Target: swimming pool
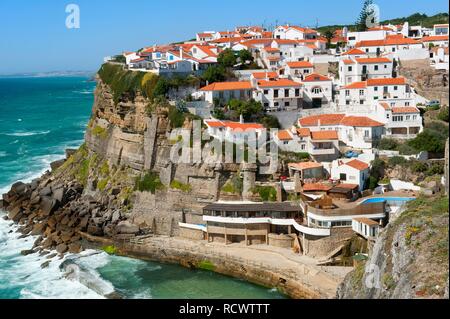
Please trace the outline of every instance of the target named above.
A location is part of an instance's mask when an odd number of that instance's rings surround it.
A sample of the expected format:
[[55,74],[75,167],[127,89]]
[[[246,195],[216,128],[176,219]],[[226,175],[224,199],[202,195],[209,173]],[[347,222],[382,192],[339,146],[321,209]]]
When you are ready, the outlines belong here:
[[360,204],[364,205],[365,204],[377,203],[384,202],[386,201],[388,204],[393,205],[401,205],[409,201],[415,200],[415,198],[411,197],[378,197],[374,198],[370,198],[363,201]]

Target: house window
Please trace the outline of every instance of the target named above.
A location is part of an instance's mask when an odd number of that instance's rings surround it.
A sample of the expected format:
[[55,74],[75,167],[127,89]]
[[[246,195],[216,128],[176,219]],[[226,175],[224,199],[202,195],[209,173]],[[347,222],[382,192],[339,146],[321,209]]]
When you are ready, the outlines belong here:
[[390,119],[390,114],[388,112],[386,115],[387,120],[388,119]]
[[375,65],[374,68],[375,71],[378,71],[379,70],[379,66],[377,65]]
[[345,96],[350,96],[350,90],[345,90]]
[[375,86],[374,89],[374,91],[378,91],[378,87]]
[[295,95],[297,98],[300,94],[300,89],[295,89]]
[[284,91],[285,97],[289,97],[289,89],[285,89]]
[[364,100],[361,99],[360,101],[360,105],[363,105],[364,104]]
[[350,101],[348,100],[346,100],[346,105],[350,105]]
[[340,175],[340,180],[342,181],[346,181],[347,179],[347,175],[342,173]]
[[289,141],[284,141],[283,143],[284,145],[288,145],[289,143]]
[[394,90],[398,90],[398,86],[394,86]]
[[384,65],[384,68],[387,69],[387,65]]
[[410,106],[410,102],[405,102],[405,106]]
[[306,149],[306,145],[304,144],[301,145],[301,150],[305,150]]
[[265,102],[267,103],[264,103],[264,107],[267,108],[269,107],[269,103]]
[[315,94],[320,94],[321,92],[321,88],[316,87],[314,88],[313,88],[312,92]]
[[274,102],[274,106],[277,107],[279,106],[279,102]]
[[277,89],[275,89],[274,92],[274,97],[277,98],[278,98],[279,94],[279,90]]
[[349,66],[348,69],[349,72],[353,71],[352,70],[352,66]]
[[264,95],[268,95],[269,94],[269,90],[265,90],[263,91]]
[[406,116],[405,120],[408,121],[410,120],[410,115],[406,115]]
[[285,104],[285,107],[289,107],[290,106],[290,102],[285,102],[284,106]]
[[364,133],[364,137],[368,138],[369,136],[370,138],[370,131],[369,130],[365,130]]
[[399,122],[403,121],[403,116],[393,116],[393,121],[395,122]]
[[413,120],[417,120],[417,115],[413,115]]
[[364,90],[360,90],[359,93],[360,96],[364,96],[364,92],[365,94]]
[[365,52],[368,53],[369,51],[368,47],[367,49],[366,47]]

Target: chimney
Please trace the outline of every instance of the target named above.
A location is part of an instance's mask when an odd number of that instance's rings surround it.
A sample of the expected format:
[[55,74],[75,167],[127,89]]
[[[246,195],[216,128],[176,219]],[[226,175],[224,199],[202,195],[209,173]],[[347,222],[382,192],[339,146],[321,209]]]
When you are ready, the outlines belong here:
[[318,123],[318,128],[322,127],[321,126],[321,121],[319,118]]
[[181,46],[179,50],[180,59],[182,60],[183,58],[183,50]]
[[244,119],[242,113],[240,116],[240,124],[244,124]]

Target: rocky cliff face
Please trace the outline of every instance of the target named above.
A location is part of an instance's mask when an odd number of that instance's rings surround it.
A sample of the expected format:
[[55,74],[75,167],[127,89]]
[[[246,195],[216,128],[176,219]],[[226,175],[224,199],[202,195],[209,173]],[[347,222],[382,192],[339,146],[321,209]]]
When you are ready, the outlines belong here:
[[[113,99],[113,91],[99,79],[91,118],[86,132],[84,145],[78,150],[70,153],[65,161],[54,163],[51,171],[29,184],[18,183],[14,185],[9,193],[4,195],[0,206],[9,212],[8,217],[21,225],[20,231],[25,235],[41,235],[36,242],[32,252],[56,249],[60,254],[67,251],[76,252],[81,249],[79,231],[98,236],[105,236],[118,239],[123,239],[150,232],[157,234],[175,235],[179,233],[178,223],[183,220],[183,212],[201,212],[201,208],[206,204],[217,200],[221,189],[230,177],[238,172],[240,165],[192,164],[175,164],[170,161],[170,152],[173,144],[170,140],[171,124],[169,118],[167,105],[155,105],[138,93],[133,98],[124,94],[116,104]],[[151,191],[140,192],[136,188],[137,180],[141,180],[144,176],[143,183],[150,184]],[[185,126],[190,126],[190,122],[185,122]]]
[[409,204],[408,209],[396,219],[392,221],[379,237],[374,245],[366,262],[358,264],[354,271],[349,274],[339,288],[337,294],[338,298],[345,299],[363,299],[382,298],[386,299],[433,298],[448,298],[448,282],[449,278],[448,257],[448,217],[448,197],[440,195],[432,198],[420,198],[414,203]]

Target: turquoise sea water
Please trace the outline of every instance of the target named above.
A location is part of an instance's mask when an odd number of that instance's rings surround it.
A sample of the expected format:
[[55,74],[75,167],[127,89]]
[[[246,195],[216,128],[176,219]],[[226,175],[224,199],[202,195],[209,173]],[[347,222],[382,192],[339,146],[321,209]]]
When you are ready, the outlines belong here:
[[[33,238],[18,239],[19,234],[11,232],[16,227],[10,222],[4,221],[0,212],[0,299],[35,298],[100,298],[113,291],[126,298],[284,298],[280,294],[274,291],[210,272],[198,270],[188,270],[179,266],[162,264],[111,256],[93,251],[86,251],[79,255],[66,256],[64,260],[53,260],[47,268],[40,267],[47,259],[43,256],[34,255],[22,256],[19,251],[32,248]],[[84,132],[91,112],[95,83],[89,81],[87,77],[50,77],[46,78],[0,78],[0,194],[6,191],[11,184],[17,180],[30,181],[49,168],[49,163],[63,157],[65,148],[77,147],[82,143]],[[75,275],[67,278],[67,264],[76,270]]]

